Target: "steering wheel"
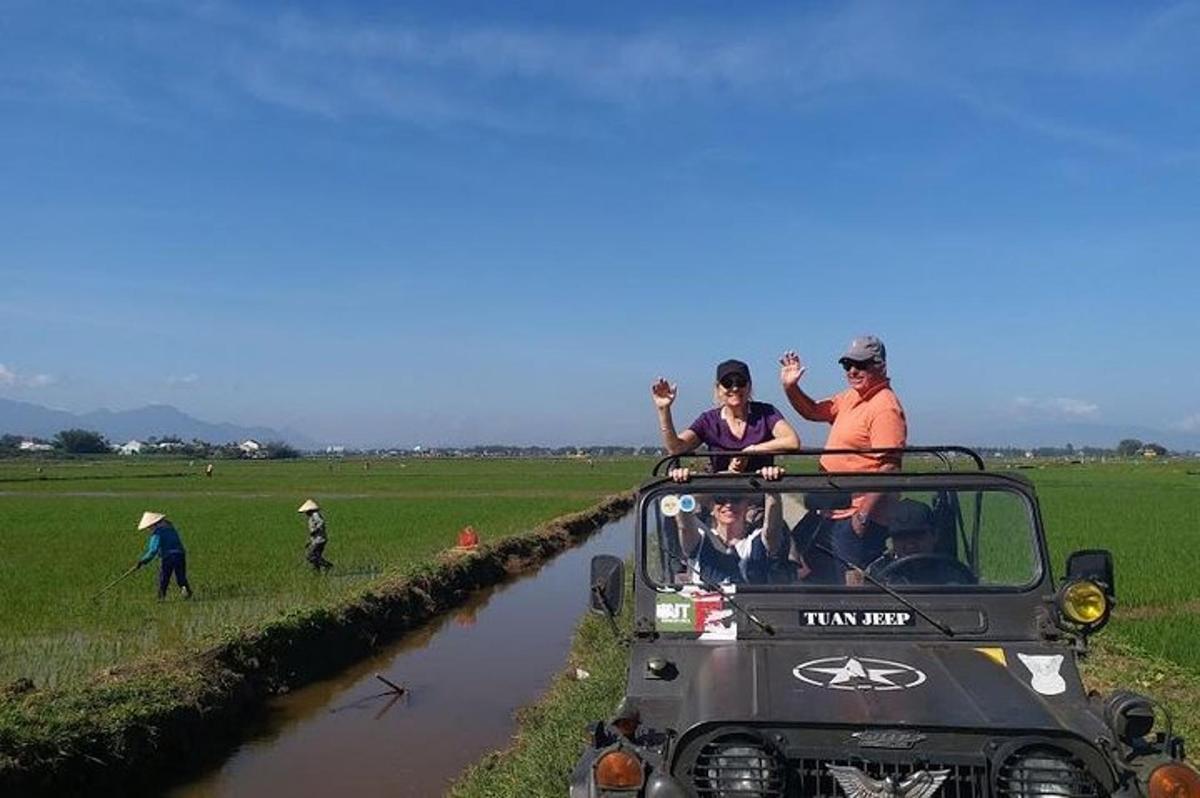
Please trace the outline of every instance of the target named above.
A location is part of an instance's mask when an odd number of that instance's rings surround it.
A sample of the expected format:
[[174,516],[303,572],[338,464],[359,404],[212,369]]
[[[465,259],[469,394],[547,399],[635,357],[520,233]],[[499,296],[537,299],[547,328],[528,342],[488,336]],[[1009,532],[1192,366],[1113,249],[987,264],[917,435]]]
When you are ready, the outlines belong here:
[[[977,584],[977,578],[970,568],[954,557],[938,553],[921,553],[901,557],[883,567],[876,576],[881,582],[888,583],[896,582],[914,585],[965,584]],[[943,577],[935,581],[931,580],[913,579],[920,574],[940,573]]]

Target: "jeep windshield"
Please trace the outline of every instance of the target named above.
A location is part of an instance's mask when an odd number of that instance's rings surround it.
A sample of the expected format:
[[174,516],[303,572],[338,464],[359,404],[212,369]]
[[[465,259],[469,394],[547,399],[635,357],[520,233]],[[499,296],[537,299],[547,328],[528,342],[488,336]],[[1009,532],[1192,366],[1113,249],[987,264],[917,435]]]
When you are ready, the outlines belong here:
[[735,585],[737,591],[882,591],[879,582],[898,592],[961,592],[1025,590],[1036,584],[1042,576],[1044,559],[1032,501],[1017,485],[994,479],[977,482],[926,477],[802,476],[771,483],[758,477],[701,476],[681,484],[662,482],[644,492],[641,504],[641,557],[645,575],[655,587]]

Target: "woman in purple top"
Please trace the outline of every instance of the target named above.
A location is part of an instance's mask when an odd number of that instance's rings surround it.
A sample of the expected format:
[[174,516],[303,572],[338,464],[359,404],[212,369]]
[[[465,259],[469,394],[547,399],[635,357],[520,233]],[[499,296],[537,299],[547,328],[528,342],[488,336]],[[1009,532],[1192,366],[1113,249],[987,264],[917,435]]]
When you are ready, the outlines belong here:
[[[710,449],[746,452],[765,456],[749,458],[748,471],[774,463],[769,453],[799,448],[799,437],[774,406],[767,403],[752,401],[752,389],[748,365],[738,360],[727,360],[717,366],[715,391],[716,407],[703,413],[682,433],[677,434],[671,414],[671,407],[677,395],[676,386],[661,377],[652,385],[652,395],[657,410],[665,447],[671,455],[687,453],[704,444]],[[724,471],[729,467],[729,457],[713,458],[712,471]]]

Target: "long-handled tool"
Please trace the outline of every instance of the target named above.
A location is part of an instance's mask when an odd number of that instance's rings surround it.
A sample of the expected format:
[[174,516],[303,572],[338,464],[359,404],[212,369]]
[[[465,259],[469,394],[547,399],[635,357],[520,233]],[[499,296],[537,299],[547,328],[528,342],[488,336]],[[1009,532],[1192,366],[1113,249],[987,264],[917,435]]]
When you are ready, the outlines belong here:
[[105,586],[93,596],[93,601],[99,598],[105,593],[139,569],[139,565],[135,564],[126,571]]

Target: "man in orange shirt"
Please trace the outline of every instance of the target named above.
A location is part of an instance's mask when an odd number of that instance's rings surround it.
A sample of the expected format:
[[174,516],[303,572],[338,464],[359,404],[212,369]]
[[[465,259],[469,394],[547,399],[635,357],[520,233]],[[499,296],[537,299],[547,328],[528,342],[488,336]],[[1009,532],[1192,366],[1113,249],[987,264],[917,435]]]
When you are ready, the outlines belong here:
[[[782,356],[780,378],[789,401],[798,413],[806,420],[831,423],[826,449],[902,448],[906,445],[907,429],[904,411],[890,384],[887,374],[886,349],[878,337],[866,335],[854,339],[839,361],[846,373],[849,389],[821,401],[814,400],[798,387],[798,382],[807,369],[793,350]],[[886,544],[887,524],[891,498],[887,493],[855,494],[850,509],[833,511],[829,516],[831,523],[827,525],[833,549],[839,556],[858,567],[864,567],[883,554]],[[820,459],[821,469],[830,472],[898,471],[902,461],[897,453],[825,454]],[[861,574],[841,566],[846,584],[861,584]]]

